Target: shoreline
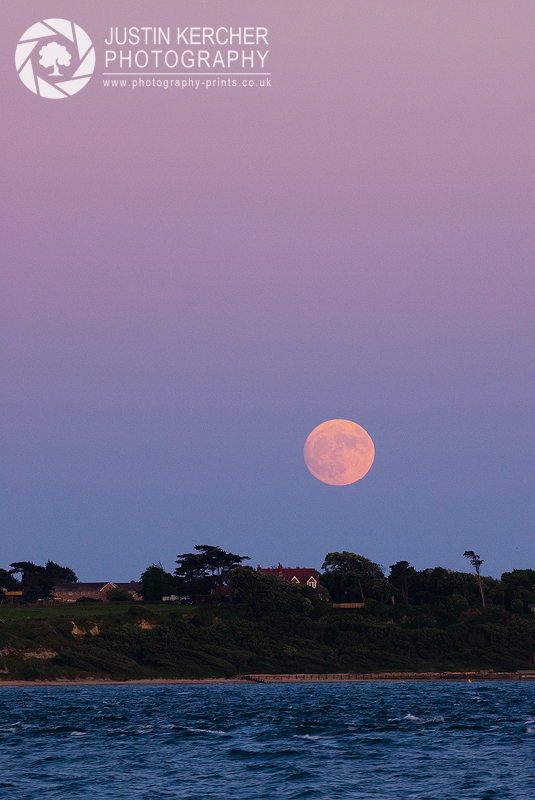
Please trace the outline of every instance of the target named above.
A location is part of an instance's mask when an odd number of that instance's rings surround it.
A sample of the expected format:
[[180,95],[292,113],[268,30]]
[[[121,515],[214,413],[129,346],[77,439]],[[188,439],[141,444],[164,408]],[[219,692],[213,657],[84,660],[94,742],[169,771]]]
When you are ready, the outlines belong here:
[[158,678],[117,680],[101,678],[62,679],[50,680],[0,680],[0,687],[39,687],[72,686],[181,685],[237,685],[282,684],[305,683],[346,683],[415,681],[424,682],[449,681],[518,681],[535,680],[535,670],[520,670],[515,672],[500,672],[484,671],[405,673],[400,672],[359,674],[351,673],[315,674],[311,673],[281,674],[258,674],[242,675],[231,678]]
[[46,680],[0,680],[0,688],[5,687],[42,687],[65,686],[115,686],[138,685],[156,685],[221,684],[236,684],[251,683],[249,681],[238,678],[190,679],[167,679],[163,678],[147,679],[135,679],[117,680],[111,679],[99,678],[97,679],[76,679],[70,680],[66,679]]

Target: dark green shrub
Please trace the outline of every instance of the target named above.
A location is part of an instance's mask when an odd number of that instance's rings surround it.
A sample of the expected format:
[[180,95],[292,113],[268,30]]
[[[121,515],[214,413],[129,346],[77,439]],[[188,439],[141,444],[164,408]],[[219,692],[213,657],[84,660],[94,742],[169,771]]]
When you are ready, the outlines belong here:
[[75,602],[79,604],[84,603],[102,603],[103,601],[99,598],[87,597],[83,596],[78,598]]
[[139,603],[134,604],[127,611],[127,617],[135,620],[139,620],[143,619],[149,621],[153,620],[155,616],[154,612],[150,609],[143,605],[139,605]]
[[120,587],[112,587],[107,593],[107,597],[108,601],[113,602],[133,602],[132,597],[128,591]]
[[517,598],[516,598],[511,601],[510,605],[510,609],[512,613],[516,614],[520,614],[522,613],[524,609],[524,605],[521,599]]

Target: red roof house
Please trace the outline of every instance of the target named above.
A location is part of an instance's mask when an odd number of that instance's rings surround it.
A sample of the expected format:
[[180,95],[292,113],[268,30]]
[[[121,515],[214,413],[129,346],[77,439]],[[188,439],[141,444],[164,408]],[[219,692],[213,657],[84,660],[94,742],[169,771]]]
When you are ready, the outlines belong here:
[[263,568],[258,564],[257,571],[265,574],[272,575],[291,582],[299,584],[306,584],[315,590],[319,585],[319,574],[317,570],[313,568],[284,568],[279,561],[278,568]]

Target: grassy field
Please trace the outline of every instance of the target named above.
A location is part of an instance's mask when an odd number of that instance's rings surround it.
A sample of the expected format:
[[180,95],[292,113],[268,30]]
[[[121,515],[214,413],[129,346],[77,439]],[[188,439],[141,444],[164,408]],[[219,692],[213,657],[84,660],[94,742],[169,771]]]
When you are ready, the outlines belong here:
[[99,616],[117,616],[127,613],[130,606],[130,604],[125,603],[123,607],[118,604],[93,603],[87,604],[78,604],[74,603],[69,605],[58,605],[49,607],[45,606],[35,607],[36,606],[21,607],[5,605],[0,605],[0,620],[5,621],[9,621],[29,619],[54,619],[69,618],[76,619],[85,617],[94,611]]

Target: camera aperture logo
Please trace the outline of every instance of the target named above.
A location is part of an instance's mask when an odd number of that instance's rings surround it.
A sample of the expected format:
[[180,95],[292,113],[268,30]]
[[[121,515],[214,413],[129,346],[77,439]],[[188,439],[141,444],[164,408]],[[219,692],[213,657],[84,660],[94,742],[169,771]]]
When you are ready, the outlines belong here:
[[95,68],[95,52],[91,39],[81,27],[65,19],[46,19],[31,26],[22,36],[16,48],[15,61],[18,74],[25,86],[39,96],[51,99],[60,99],[76,94],[88,83]]

